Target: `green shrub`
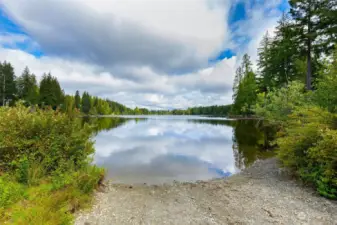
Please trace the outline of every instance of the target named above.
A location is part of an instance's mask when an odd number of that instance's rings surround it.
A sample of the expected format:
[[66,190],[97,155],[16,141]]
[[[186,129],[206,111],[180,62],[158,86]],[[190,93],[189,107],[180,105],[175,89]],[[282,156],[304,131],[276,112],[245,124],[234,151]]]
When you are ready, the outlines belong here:
[[[0,208],[5,208],[14,203],[18,201],[24,197],[25,190],[24,186],[12,181],[6,176],[0,176]],[[1,213],[0,215],[1,217]]]
[[312,108],[298,109],[292,113],[289,117],[285,131],[282,136],[278,138],[277,142],[279,146],[278,157],[284,165],[292,169],[305,181],[312,183],[316,186],[319,193],[324,196],[330,198],[337,198],[337,130],[332,126],[334,119],[335,121],[334,115],[318,107],[310,107]]
[[264,119],[271,124],[279,126],[283,126],[286,121],[288,120],[288,116],[297,108],[306,107],[310,98],[310,94],[304,92],[304,84],[297,81],[292,81],[288,87],[284,87],[267,93],[262,93],[258,95],[257,103],[254,109],[255,114],[259,117]]
[[30,109],[19,105],[13,108],[5,107],[0,107],[0,224],[6,223],[15,224],[48,224],[52,225],[71,224],[73,220],[72,212],[81,207],[87,206],[91,199],[91,195],[103,178],[104,170],[91,165],[91,155],[94,151],[92,138],[93,130],[89,125],[83,125],[75,115],[70,116],[57,111],[50,110]]
[[[22,182],[27,182],[28,174],[28,165],[23,156],[26,156],[29,160],[34,159],[42,166],[47,174],[50,174],[57,169],[59,169],[63,166],[69,164],[63,162],[72,162],[77,170],[88,162],[88,156],[94,152],[93,143],[91,140],[92,130],[87,124],[82,127],[80,120],[72,118],[62,113],[51,110],[42,110],[38,109],[32,110],[20,105],[12,108],[4,107],[0,108],[0,143],[0,150],[5,152],[0,158],[1,165],[2,169],[6,171],[15,169],[19,172],[21,177],[18,179],[23,179]],[[12,162],[16,162],[14,169]]]
[[102,181],[104,177],[105,172],[104,169],[99,168],[95,166],[89,166],[91,167],[87,167],[83,170],[79,171],[75,174],[74,179],[76,182],[76,187],[84,193],[87,194],[91,193]]

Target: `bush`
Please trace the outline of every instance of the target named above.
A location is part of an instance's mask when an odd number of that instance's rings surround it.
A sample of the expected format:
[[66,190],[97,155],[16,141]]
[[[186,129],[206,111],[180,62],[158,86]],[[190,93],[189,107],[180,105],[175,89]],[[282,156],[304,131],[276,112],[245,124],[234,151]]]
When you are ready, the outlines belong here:
[[[5,208],[23,198],[24,196],[25,190],[24,186],[12,181],[6,176],[2,176],[1,178],[0,176],[0,209],[3,208]],[[1,217],[1,213],[0,215]]]
[[279,146],[278,157],[284,165],[292,169],[305,181],[312,183],[316,186],[319,193],[324,196],[330,198],[337,198],[337,130],[333,127],[334,115],[318,107],[313,107],[308,109],[298,109],[289,116],[287,127],[281,137],[277,141]]
[[304,92],[304,85],[298,82],[292,82],[287,88],[283,88],[265,94],[261,94],[258,98],[258,102],[255,108],[256,114],[266,120],[264,124],[275,127],[278,131],[278,136],[276,142],[278,149],[277,155],[284,166],[293,170],[299,177],[305,181],[313,184],[321,195],[333,199],[337,198],[337,115],[330,112],[335,112],[336,95],[335,84],[333,80],[331,71],[334,71],[334,67],[330,67],[327,73],[331,75],[321,79],[317,82],[317,90],[313,92]]
[[72,212],[81,207],[87,206],[91,199],[91,194],[104,178],[104,170],[91,165],[91,155],[94,151],[92,137],[93,129],[86,124],[82,124],[80,119],[57,111],[28,108],[19,105],[12,108],[4,107],[0,108],[0,164],[0,224],[6,223],[17,224],[48,224],[52,225],[71,224],[73,220]]
[[310,99],[310,94],[304,92],[304,84],[297,81],[292,81],[288,87],[284,87],[277,90],[266,93],[262,93],[258,95],[258,99],[254,109],[255,114],[259,117],[263,118],[271,124],[282,126],[288,120],[288,116],[296,109],[308,105],[308,99]]
[[20,182],[28,183],[28,165],[31,160],[37,161],[43,168],[46,174],[50,174],[57,169],[62,169],[67,170],[70,162],[75,169],[78,169],[88,162],[88,156],[94,152],[93,143],[91,140],[92,130],[87,124],[82,127],[80,120],[71,118],[65,114],[51,110],[30,109],[20,105],[13,108],[4,107],[0,108],[0,117],[2,118],[0,122],[0,141],[1,151],[5,154],[0,154],[0,168],[5,171],[18,170]]

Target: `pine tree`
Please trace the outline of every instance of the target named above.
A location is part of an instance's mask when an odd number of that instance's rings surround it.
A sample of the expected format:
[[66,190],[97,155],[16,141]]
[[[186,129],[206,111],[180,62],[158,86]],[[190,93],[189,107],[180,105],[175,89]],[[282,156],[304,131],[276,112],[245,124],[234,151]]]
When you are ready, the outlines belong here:
[[[242,63],[240,69],[239,68],[240,74],[237,75],[240,79],[240,81],[237,87],[237,91],[232,108],[232,114],[241,115],[248,115],[252,114],[253,110],[252,111],[252,106],[255,105],[257,96],[256,92],[257,90],[256,78],[254,72],[253,74],[252,65],[250,58],[246,53],[243,57]],[[240,72],[243,71],[242,73]]]
[[263,37],[259,47],[258,50],[258,57],[259,55],[258,62],[258,68],[260,73],[259,76],[259,81],[260,91],[263,92],[267,92],[268,87],[271,87],[273,82],[273,74],[270,67],[271,67],[270,62],[270,48],[272,40],[267,32]]
[[234,79],[233,90],[233,94],[232,99],[234,100],[236,98],[238,90],[238,88],[243,76],[242,68],[240,67],[238,67],[236,71],[235,77]]
[[18,97],[23,100],[29,104],[38,104],[39,96],[39,89],[37,85],[36,78],[34,74],[31,74],[28,67],[26,67],[23,72],[21,76],[17,79],[17,83]]
[[283,15],[276,28],[275,37],[271,38],[266,34],[261,42],[259,49],[259,57],[258,62],[259,76],[258,80],[259,84],[259,88],[263,93],[270,89],[282,87],[289,83],[290,81],[300,79],[302,78],[302,74],[298,67],[299,62],[301,61],[300,46],[297,45],[295,38],[295,32],[292,23],[287,13]]
[[312,57],[318,58],[323,53],[325,53],[332,49],[333,44],[336,40],[336,29],[337,21],[336,14],[337,1],[333,0],[289,0],[290,7],[290,13],[295,21],[294,27],[296,30],[296,34],[297,40],[304,50],[307,61],[306,87],[309,91],[312,87],[312,80],[313,74]]
[[17,96],[16,81],[15,83],[16,77],[14,73],[14,70],[11,64],[6,62],[0,63],[0,97],[1,105],[4,105],[8,103],[12,103],[16,100]]
[[77,89],[75,96],[75,107],[78,109],[82,108],[81,107],[81,99],[79,91]]
[[90,114],[89,113],[91,109],[91,100],[90,96],[88,92],[84,92],[82,96],[82,112],[86,114]]
[[55,109],[60,106],[63,102],[64,94],[56,77],[53,77],[50,73],[48,74],[44,74],[40,83],[40,104],[43,105],[50,106]]

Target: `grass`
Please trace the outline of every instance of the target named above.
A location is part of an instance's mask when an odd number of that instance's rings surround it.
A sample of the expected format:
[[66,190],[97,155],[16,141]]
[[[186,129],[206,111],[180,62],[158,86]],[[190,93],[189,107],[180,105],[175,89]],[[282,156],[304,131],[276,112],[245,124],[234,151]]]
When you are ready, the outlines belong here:
[[29,225],[63,225],[72,224],[73,218],[72,213],[81,208],[89,206],[92,198],[92,194],[101,182],[104,176],[104,170],[92,165],[89,157],[95,152],[92,139],[94,130],[89,124],[84,124],[75,116],[70,116],[56,110],[36,108],[34,112],[20,104],[15,107],[0,107],[0,216],[0,224]]
[[73,220],[73,213],[79,209],[89,207],[92,199],[93,190],[98,187],[104,175],[104,171],[94,166],[90,166],[80,171],[71,173],[65,177],[61,177],[65,182],[61,185],[57,183],[59,178],[51,177],[44,180],[40,180],[40,185],[22,185],[17,182],[13,182],[9,176],[4,176],[0,177],[0,224],[11,224],[24,225],[29,224],[40,225],[63,225],[72,224]]

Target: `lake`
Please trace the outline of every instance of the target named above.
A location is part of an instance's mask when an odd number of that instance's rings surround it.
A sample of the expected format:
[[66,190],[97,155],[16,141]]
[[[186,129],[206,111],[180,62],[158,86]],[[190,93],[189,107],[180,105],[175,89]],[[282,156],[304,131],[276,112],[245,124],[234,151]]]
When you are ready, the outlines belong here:
[[265,132],[260,130],[257,122],[250,120],[243,121],[230,120],[222,118],[214,118],[194,116],[123,116],[117,117],[89,118],[90,122],[95,124],[97,128],[97,134],[95,138],[95,149],[94,164],[107,169],[107,178],[117,183],[135,184],[140,183],[155,184],[170,183],[174,181],[195,181],[226,177],[236,173],[247,167],[258,159],[262,159],[272,156],[273,152],[262,150],[265,142]]

